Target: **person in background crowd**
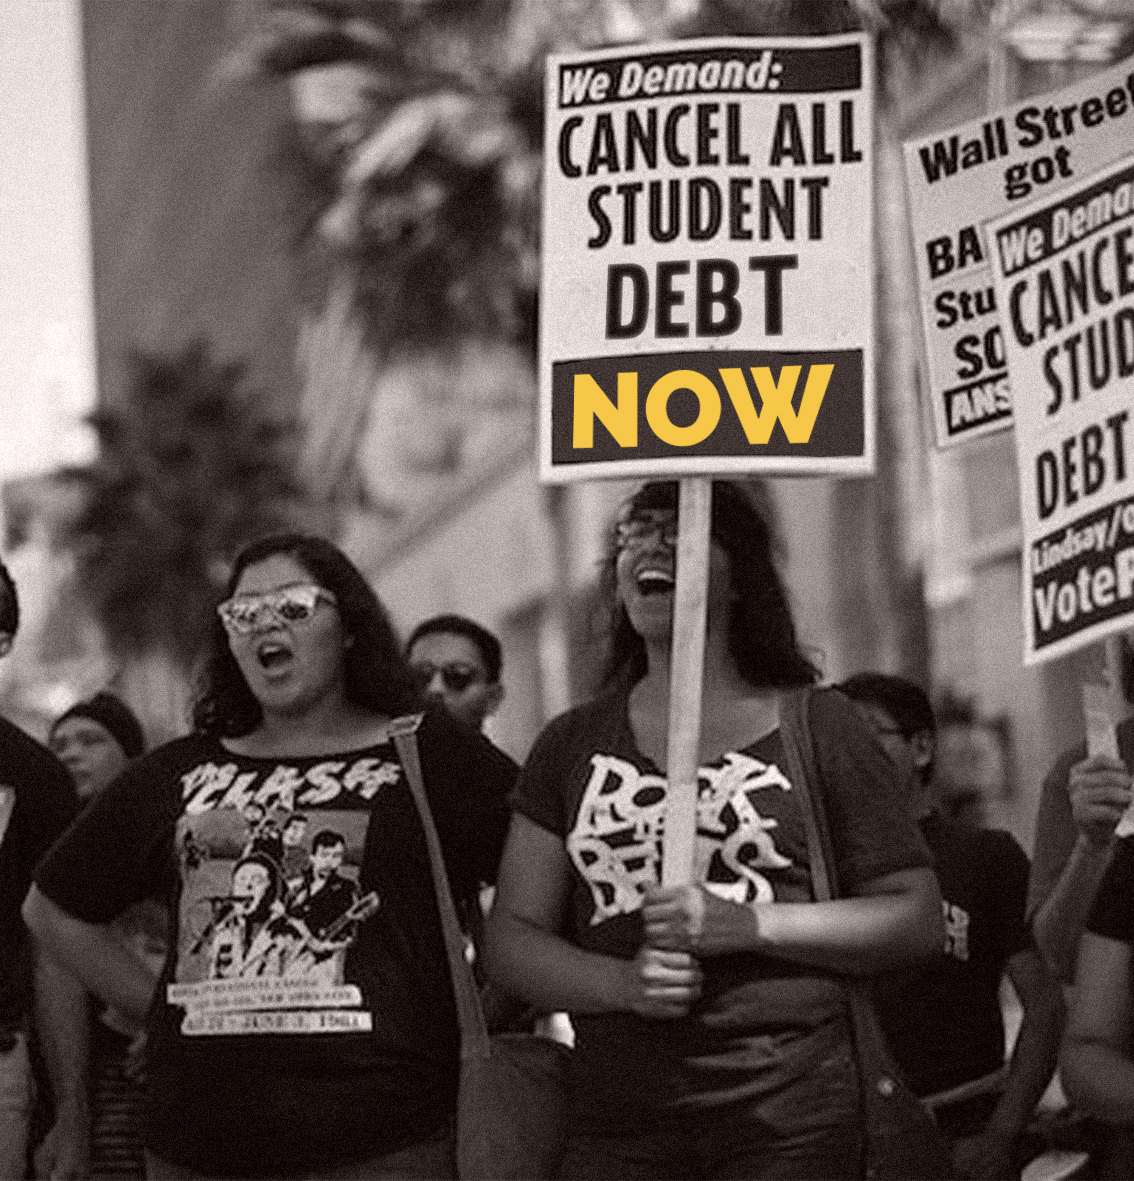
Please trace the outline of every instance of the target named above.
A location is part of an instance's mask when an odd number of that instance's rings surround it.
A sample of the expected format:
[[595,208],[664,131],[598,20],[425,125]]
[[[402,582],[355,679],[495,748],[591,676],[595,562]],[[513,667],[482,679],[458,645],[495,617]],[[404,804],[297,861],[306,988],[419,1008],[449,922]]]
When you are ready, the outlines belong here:
[[[1118,759],[1088,755],[1085,741],[1061,754],[1044,780],[1038,813],[1027,911],[1037,945],[1054,973],[1067,985],[1075,984],[1067,1044],[1092,1023],[1077,1001],[1085,977],[1075,972],[1087,920],[1118,845],[1115,830],[1124,812],[1134,803],[1134,719],[1127,717],[1117,725]],[[1134,1166],[1134,1129],[1092,1114],[1093,1104],[1083,1105],[1082,1147],[1091,1153],[1093,1175],[1112,1178],[1129,1177]],[[1120,640],[1119,684],[1124,700],[1134,706],[1134,632],[1131,628]],[[1117,939],[1092,939],[1093,951],[1102,954],[1100,986],[1107,988],[1106,950],[1116,951]],[[1083,1094],[1074,1081],[1066,1090],[1077,1107]],[[1066,1067],[1061,1064],[1061,1078],[1066,1085]]]
[[604,580],[614,620],[608,688],[600,697],[555,719],[541,734],[521,774],[487,942],[489,977],[541,1008],[568,1010],[576,1030],[568,1144],[560,1175],[566,1178],[676,1177],[837,1178],[861,1176],[860,1093],[841,975],[876,972],[935,954],[943,938],[939,896],[924,845],[904,806],[898,775],[855,708],[834,691],[815,692],[809,709],[826,804],[843,898],[814,902],[804,818],[787,778],[779,725],[781,692],[814,684],[817,671],[801,651],[773,557],[770,529],[742,487],[717,480],[713,484],[694,885],[660,887],[677,533],[677,484],[648,483],[623,506],[611,537]]
[[[1116,728],[1120,759],[1087,755],[1085,742],[1061,754],[1044,781],[1038,814],[1027,909],[1037,945],[1058,978],[1069,983],[1074,977],[1078,944],[1097,891],[1115,849],[1115,827],[1134,799],[1134,718],[1127,717]],[[1121,674],[1123,695],[1134,706],[1134,628],[1122,637]]]
[[[504,658],[499,638],[475,621],[456,614],[442,614],[422,621],[414,629],[404,651],[412,671],[429,696],[443,704],[449,712],[479,732],[484,730],[488,718],[496,712],[503,700],[505,691],[501,679]],[[483,975],[484,920],[492,905],[495,889],[487,884],[481,889],[477,906],[459,906],[460,922],[472,949],[473,964],[488,1025],[492,1032],[525,1031],[541,1028],[563,1041],[571,1038],[563,1017],[541,1017],[492,986]]]
[[1008,792],[1008,756],[1005,735],[994,722],[981,716],[972,702],[947,695],[937,706],[936,750],[934,780],[939,812],[948,819],[960,821],[979,827],[988,827],[997,807]]
[[[113,1010],[100,1005],[90,1024],[86,1075],[89,1098],[89,1127],[85,1129],[56,1122],[36,1152],[37,1174],[52,1177],[55,1159],[88,1150],[63,1145],[66,1135],[86,1136],[89,1148],[89,1176],[144,1177],[141,1131],[143,1090],[137,1078],[139,1063],[136,1043],[138,1031]],[[128,706],[111,693],[103,692],[78,702],[56,719],[49,731],[48,746],[68,770],[82,804],[87,805],[145,749],[144,730]],[[152,898],[131,909],[114,924],[115,933],[126,947],[156,970],[165,955],[167,922],[163,906]]]
[[446,614],[427,619],[415,627],[406,646],[406,656],[411,668],[428,694],[441,701],[452,714],[477,730],[482,730],[487,720],[499,707],[504,697],[504,688],[500,680],[502,669],[502,652],[499,640],[489,631],[474,621],[458,615]]
[[90,698],[78,702],[57,718],[49,730],[48,745],[67,769],[81,801],[88,802],[104,788],[135,758],[144,752],[145,740],[141,725],[131,710],[116,696],[108,692],[99,692]]
[[[1064,1016],[1061,990],[1033,945],[1024,915],[1029,866],[1027,855],[1009,833],[981,828],[944,816],[934,778],[936,727],[933,710],[922,688],[907,679],[875,673],[861,673],[838,687],[858,704],[905,780],[907,804],[931,851],[943,899],[946,939],[937,958],[925,965],[880,979],[874,993],[877,1012],[895,1057],[916,1094],[927,1098],[982,1079],[999,1084],[964,1100],[935,1106],[938,1123],[953,1141],[956,1169],[962,1178],[1000,1179],[1018,1176],[1031,1148],[1021,1140],[1036,1106],[1055,1071]],[[999,1078],[1007,1046],[998,988],[1007,974],[1023,1008],[1023,1021],[1005,1079]]]
[[1128,1179],[1134,1176],[1134,954],[1134,838],[1119,839],[1092,905],[1079,943],[1073,1001],[1061,1058],[1061,1079],[1070,1099],[1104,1129],[1094,1148],[1094,1178]]
[[[86,1041],[86,1010],[71,978],[31,942],[19,909],[30,884],[36,862],[70,822],[79,804],[65,769],[52,754],[4,718],[0,717],[0,1178],[21,1178],[25,1175],[33,1089],[28,1038],[33,1019],[56,1098],[57,1118],[63,1126],[87,1129],[84,1058],[71,1052],[76,1040]],[[6,566],[0,561],[0,657],[9,654],[20,622],[17,588]],[[85,1135],[68,1137],[69,1151],[55,1161],[55,1177],[82,1177],[85,1173]]]
[[[160,747],[136,762],[95,800],[40,866],[23,913],[38,937],[103,999],[147,1027],[147,1170],[149,1177],[454,1177],[453,1137],[459,1029],[420,819],[390,736],[391,718],[420,710],[421,698],[382,607],[361,574],[337,548],[321,538],[286,534],[255,541],[238,555],[215,622],[192,734]],[[253,893],[256,883],[231,880],[249,832],[243,809],[253,799],[270,816],[302,811],[316,830],[330,828],[344,836],[361,889],[381,902],[352,932],[333,1002],[282,954],[241,980],[210,978],[210,933]],[[466,898],[480,880],[493,880],[507,825],[507,797],[516,770],[508,758],[439,709],[427,710],[418,730],[423,775],[455,896]],[[164,887],[174,928],[159,984],[109,937],[104,925],[133,903]],[[186,831],[207,855],[184,857]],[[250,855],[266,868],[271,859],[260,850]]]

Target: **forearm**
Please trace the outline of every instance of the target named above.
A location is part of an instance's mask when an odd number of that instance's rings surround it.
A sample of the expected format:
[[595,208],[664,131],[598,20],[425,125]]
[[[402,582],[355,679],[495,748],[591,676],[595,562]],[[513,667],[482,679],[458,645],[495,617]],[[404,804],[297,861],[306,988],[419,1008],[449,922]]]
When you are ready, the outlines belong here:
[[1060,1042],[1065,1020],[1065,1010],[1061,989],[1055,981],[1051,981],[1049,990],[1025,1005],[1024,1016],[1010,1064],[1009,1073],[1003,1094],[989,1120],[988,1131],[1007,1140],[1014,1140],[1023,1131],[1052,1078],[1058,1062]]
[[1060,1061],[1062,1085],[1075,1106],[1106,1124],[1134,1125],[1134,1062],[1114,1045],[1096,1041],[1076,1040],[1065,1044]]
[[630,968],[630,962],[580,949],[562,938],[508,913],[497,905],[487,922],[485,944],[487,974],[491,982],[508,994],[520,998],[542,1012],[565,1011],[576,1013],[596,1013],[623,1008],[620,998],[624,990],[623,978]]
[[115,938],[109,928],[77,919],[65,912],[33,886],[24,904],[23,913],[25,921],[48,956],[73,975],[84,988],[115,1008],[140,1028],[143,1024],[153,995],[155,980],[149,969]]
[[1113,842],[1098,846],[1080,832],[1065,867],[1053,890],[1037,912],[1033,921],[1033,932],[1036,944],[1049,968],[1060,982],[1071,983],[1074,977],[1077,947],[1089,912],[1113,853]]
[[87,1099],[90,1024],[87,993],[80,981],[65,969],[38,944],[35,955],[35,1018],[37,1035],[50,1078],[56,1110],[85,1108]]
[[939,952],[944,942],[940,904],[919,894],[899,895],[885,894],[841,899],[822,903],[774,903],[757,907],[758,932],[751,950],[838,973],[871,974],[928,958]]

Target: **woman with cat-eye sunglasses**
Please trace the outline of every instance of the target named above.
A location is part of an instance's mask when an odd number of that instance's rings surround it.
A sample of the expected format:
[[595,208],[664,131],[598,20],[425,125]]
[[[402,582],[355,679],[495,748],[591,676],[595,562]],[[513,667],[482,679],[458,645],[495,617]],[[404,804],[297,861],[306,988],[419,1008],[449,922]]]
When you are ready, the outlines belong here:
[[[150,1099],[146,1132],[147,1174],[153,1178],[455,1176],[453,1124],[458,1065],[458,1028],[437,905],[419,816],[390,734],[392,718],[423,711],[417,735],[422,771],[455,896],[474,901],[480,883],[494,881],[515,767],[505,755],[424,700],[381,605],[361,574],[337,548],[321,538],[283,535],[255,542],[239,554],[217,614],[191,733],[147,755],[109,787],[42,864],[24,912],[35,934],[89,988],[147,1030]],[[106,937],[104,925],[133,901],[164,893],[176,930],[159,981]]]

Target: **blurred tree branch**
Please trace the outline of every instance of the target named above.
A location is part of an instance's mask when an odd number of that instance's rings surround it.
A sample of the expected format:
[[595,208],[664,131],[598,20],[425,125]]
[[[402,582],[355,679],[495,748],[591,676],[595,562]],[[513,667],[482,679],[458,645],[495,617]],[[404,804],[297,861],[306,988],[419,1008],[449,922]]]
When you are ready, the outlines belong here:
[[[289,91],[296,131],[290,163],[307,192],[299,253],[309,275],[315,319],[329,321],[307,333],[304,415],[310,445],[304,466],[324,496],[359,486],[354,440],[385,413],[373,394],[379,372],[417,358],[442,356],[457,375],[451,390],[431,391],[425,380],[416,384],[418,398],[465,401],[460,410],[471,424],[480,411],[461,363],[471,341],[529,358],[530,380],[514,382],[517,409],[530,417],[536,344],[544,59],[549,52],[695,36],[823,34],[867,27],[876,33],[883,100],[895,101],[932,63],[952,52],[970,25],[986,26],[992,0],[258,0],[241,8],[246,27],[220,71],[225,85],[283,79]],[[329,355],[337,348],[350,355],[336,363]]]
[[294,474],[297,443],[294,425],[274,417],[264,393],[246,385],[242,364],[217,362],[198,341],[173,356],[133,355],[131,385],[119,403],[97,410],[90,418],[100,443],[99,458],[89,466],[64,470],[60,477],[80,490],[80,509],[60,539],[75,554],[75,586],[103,630],[110,652],[121,661],[137,658],[157,650],[187,671],[202,646],[231,561],[240,546],[258,535],[293,524],[305,516],[304,495]]
[[868,27],[878,32],[882,72],[918,71],[932,55],[949,50],[960,29],[988,21],[989,0],[256,0],[244,34],[221,71],[229,83],[281,77],[288,82],[314,208],[305,244],[309,260],[326,273],[349,273],[363,331],[379,358],[396,345],[437,349],[471,334],[534,348],[538,272],[543,60],[548,52],[679,36],[819,34]]

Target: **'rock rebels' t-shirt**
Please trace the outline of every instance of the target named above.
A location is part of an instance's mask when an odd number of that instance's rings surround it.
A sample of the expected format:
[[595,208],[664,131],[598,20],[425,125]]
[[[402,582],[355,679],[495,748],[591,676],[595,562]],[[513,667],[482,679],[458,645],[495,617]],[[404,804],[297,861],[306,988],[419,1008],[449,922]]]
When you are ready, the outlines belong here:
[[[106,922],[134,902],[164,888],[175,920],[171,948],[149,1018],[149,1099],[147,1145],[158,1155],[204,1172],[245,1175],[289,1173],[381,1153],[421,1138],[448,1119],[455,1090],[458,1030],[426,847],[412,797],[392,743],[322,757],[271,759],[235,755],[214,738],[197,735],[172,742],[134,765],[86,811],[37,872],[39,888],[67,912],[89,922]],[[478,881],[493,881],[507,823],[506,797],[516,775],[512,762],[485,741],[439,714],[429,714],[418,733],[425,782],[456,898],[474,895]]]
[[[640,1128],[675,1106],[702,1107],[758,1094],[803,1071],[831,1047],[828,1031],[842,1037],[843,990],[835,978],[765,955],[746,953],[705,959],[703,996],[686,1019],[656,1022],[628,1014],[572,1015],[577,1034],[574,1089],[577,1121],[596,1126],[629,1123]],[[573,870],[567,937],[586,950],[632,959],[643,942],[641,903],[646,886],[661,881],[662,831],[668,783],[655,765],[637,749],[629,723],[626,694],[618,692],[561,716],[541,734],[523,770],[513,804],[519,812],[562,838]],[[813,901],[804,818],[787,775],[779,730],[698,770],[695,876],[717,895],[742,905]],[[927,851],[910,817],[896,771],[851,704],[835,692],[819,692],[812,697],[811,722],[841,891],[893,872],[929,863]]]

